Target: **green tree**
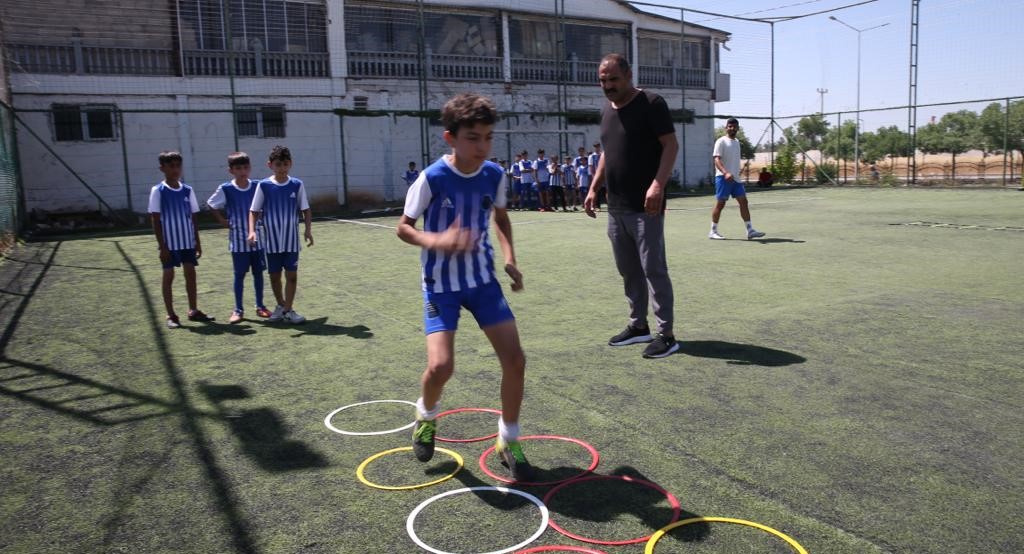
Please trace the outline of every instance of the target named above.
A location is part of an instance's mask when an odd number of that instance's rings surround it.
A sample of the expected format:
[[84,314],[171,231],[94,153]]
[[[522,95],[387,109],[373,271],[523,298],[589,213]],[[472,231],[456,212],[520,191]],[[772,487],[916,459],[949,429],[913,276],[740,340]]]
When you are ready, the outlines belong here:
[[909,157],[910,153],[909,140],[909,134],[892,125],[888,127],[881,127],[875,133],[868,132],[862,133],[860,141],[862,158],[868,163],[875,163],[887,157]]
[[946,113],[938,122],[928,124],[919,130],[917,136],[917,144],[921,151],[932,154],[944,153],[952,154],[952,171],[954,179],[956,174],[956,156],[972,149],[982,147],[985,141],[982,137],[977,114],[969,110],[961,110],[956,112]]
[[979,132],[984,142],[984,149],[989,152],[1001,152],[1004,147],[1004,132],[1006,139],[1006,149],[1020,151],[1024,156],[1024,100],[1019,100],[1009,103],[1009,125],[1007,129],[1007,115],[1004,109],[1004,103],[995,102],[986,107],[979,116]]
[[791,183],[794,179],[798,171],[798,165],[795,154],[797,150],[793,143],[786,143],[776,155],[772,164],[768,166],[774,178],[776,184],[785,183]]
[[854,149],[856,130],[856,126],[854,120],[846,120],[838,127],[833,127],[828,130],[824,138],[823,145],[823,150],[827,155],[837,159],[848,160],[853,160],[855,147]]
[[829,129],[829,122],[825,120],[821,114],[810,115],[802,118],[797,122],[794,137],[800,137],[809,148],[804,149],[817,149],[821,144]]

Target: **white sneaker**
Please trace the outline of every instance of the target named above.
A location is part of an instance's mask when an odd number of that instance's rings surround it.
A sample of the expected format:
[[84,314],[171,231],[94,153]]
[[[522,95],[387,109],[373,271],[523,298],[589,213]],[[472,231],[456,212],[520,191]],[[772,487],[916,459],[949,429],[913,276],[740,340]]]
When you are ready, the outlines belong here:
[[764,237],[766,233],[758,231],[752,228],[748,231],[747,236],[748,240],[763,237]]
[[291,324],[300,324],[305,322],[306,318],[299,314],[293,310],[290,310],[284,313],[283,317],[285,321]]
[[282,320],[285,315],[285,311],[283,306],[277,305],[273,313],[269,316],[268,321],[273,322],[277,322]]
[[708,236],[709,239],[716,240],[723,240],[726,238],[725,237],[721,235],[716,231],[711,231]]

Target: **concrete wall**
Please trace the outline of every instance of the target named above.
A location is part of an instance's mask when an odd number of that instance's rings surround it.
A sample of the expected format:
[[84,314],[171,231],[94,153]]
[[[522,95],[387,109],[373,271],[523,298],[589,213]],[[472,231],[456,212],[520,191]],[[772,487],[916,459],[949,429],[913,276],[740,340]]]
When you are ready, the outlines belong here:
[[84,43],[94,46],[108,46],[150,48],[173,48],[175,39],[175,2],[166,0],[5,0],[0,6],[0,11],[5,21],[6,40],[12,44],[69,44],[73,37],[80,37]]

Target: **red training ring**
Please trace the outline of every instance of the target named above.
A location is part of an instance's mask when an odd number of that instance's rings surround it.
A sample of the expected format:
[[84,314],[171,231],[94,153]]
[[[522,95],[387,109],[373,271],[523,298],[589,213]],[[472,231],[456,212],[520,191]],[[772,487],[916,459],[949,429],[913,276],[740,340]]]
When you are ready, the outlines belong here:
[[[481,412],[492,413],[500,415],[502,413],[500,410],[489,408],[458,408],[445,411],[439,413],[436,419],[439,419],[447,415],[465,412]],[[498,433],[493,433],[493,434],[481,437],[468,439],[453,439],[438,437],[440,436],[435,437],[436,441],[455,443],[466,443],[483,441],[497,437]]]
[[584,547],[574,546],[543,546],[533,547],[526,550],[522,550],[513,554],[531,554],[545,552],[577,552],[587,554],[607,554],[605,552]]
[[552,435],[521,436],[518,440],[547,439],[560,440],[575,443],[585,448],[591,454],[592,460],[590,466],[579,474],[568,478],[554,481],[542,482],[522,482],[516,481],[497,475],[488,468],[486,462],[487,457],[496,449],[494,445],[483,452],[479,459],[479,465],[482,471],[491,478],[504,483],[525,486],[545,486],[562,484],[579,478],[593,471],[598,466],[600,458],[598,451],[592,446],[581,440],[568,437]]
[[[593,480],[621,480],[649,487],[660,492],[665,495],[673,509],[672,519],[666,525],[676,522],[679,518],[681,510],[681,506],[676,497],[656,484],[648,481],[632,478],[628,476],[608,475],[591,475],[560,484],[551,489],[543,498],[543,504],[548,505],[550,498],[559,490],[568,485]],[[587,538],[569,532],[557,525],[552,517],[549,521],[549,526],[566,536],[579,541],[595,544],[613,546],[641,543],[649,540],[651,535],[635,539],[619,541],[605,541]]]

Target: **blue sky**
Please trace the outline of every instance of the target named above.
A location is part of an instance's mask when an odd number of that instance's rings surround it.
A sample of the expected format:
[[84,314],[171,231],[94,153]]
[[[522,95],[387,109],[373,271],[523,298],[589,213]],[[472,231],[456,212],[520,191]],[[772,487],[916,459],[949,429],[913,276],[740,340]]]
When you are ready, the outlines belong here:
[[[880,0],[871,3],[826,14],[775,24],[775,114],[779,116],[818,112],[820,103],[819,87],[829,90],[824,96],[825,112],[856,110],[857,74],[857,32],[827,18],[832,14],[855,28],[864,29],[885,23],[889,25],[861,33],[861,109],[907,105],[908,99],[911,0]],[[918,104],[1024,95],[1024,4],[1014,0],[922,0],[920,11]],[[732,33],[728,51],[722,50],[721,70],[732,75],[731,101],[716,104],[717,114],[768,115],[771,107],[770,68],[771,31],[768,25],[687,12],[685,19]],[[859,0],[647,0],[656,3],[745,17],[768,17],[804,14],[849,5]],[[871,130],[883,125],[907,126],[907,109],[862,114],[862,129]],[[931,117],[962,109],[981,110],[987,103],[918,109],[918,125],[925,125]],[[754,141],[767,124],[750,121],[746,132]],[[679,11],[637,6],[641,9],[678,17]],[[796,120],[779,120],[784,127]]]

